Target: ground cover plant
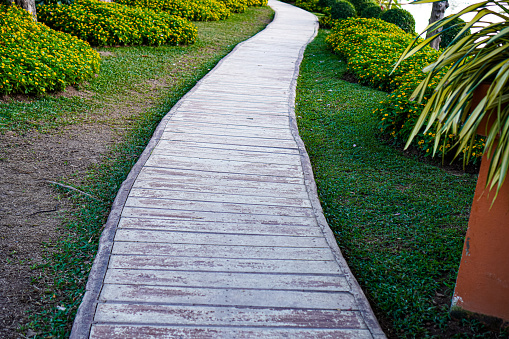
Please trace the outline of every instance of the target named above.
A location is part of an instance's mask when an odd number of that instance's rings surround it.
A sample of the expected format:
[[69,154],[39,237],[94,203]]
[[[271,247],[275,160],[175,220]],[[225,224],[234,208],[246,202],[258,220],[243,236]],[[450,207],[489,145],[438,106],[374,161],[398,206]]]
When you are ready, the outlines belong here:
[[190,1],[184,0],[159,0],[155,1],[149,0],[116,0],[117,3],[136,7],[147,8],[166,12],[169,14],[185,18],[192,21],[208,21],[223,20],[229,17],[231,12],[223,2],[214,0],[194,0]]
[[321,30],[317,38],[308,46],[301,66],[297,92],[296,112],[300,134],[304,141],[311,160],[320,198],[324,212],[349,265],[367,295],[385,331],[390,338],[421,338],[434,336],[440,338],[504,338],[507,334],[495,334],[474,321],[451,319],[448,311],[459,265],[469,212],[476,183],[476,176],[421,162],[418,157],[403,153],[381,139],[378,127],[379,121],[372,113],[380,101],[387,99],[388,93],[341,80],[348,70],[347,66],[339,57],[328,50],[325,41],[326,31]]
[[66,337],[83,293],[88,273],[97,248],[97,241],[112,201],[121,183],[142,151],[161,117],[204,75],[239,42],[257,33],[271,20],[273,14],[269,8],[248,8],[245,13],[233,15],[225,21],[196,22],[199,32],[196,44],[185,46],[136,46],[117,48],[97,48],[102,57],[101,72],[87,83],[57,95],[34,97],[14,95],[0,97],[0,225],[0,267],[3,273],[0,279],[0,294],[4,297],[0,311],[0,337],[8,339],[24,336],[32,338]]
[[63,90],[66,86],[75,84],[91,78],[99,71],[100,58],[98,53],[91,48],[88,43],[82,41],[68,34],[57,32],[40,23],[34,22],[32,17],[27,11],[15,6],[0,5],[0,95],[9,93],[40,94],[51,91]]
[[[394,66],[408,45],[412,43],[415,38],[412,34],[405,33],[395,25],[378,19],[355,18],[342,21],[338,23],[327,38],[327,42],[331,49],[340,56],[343,61],[347,62],[348,71],[355,75],[360,83],[381,90],[390,92],[389,96],[380,102],[374,113],[379,119],[379,129],[390,138],[401,144],[406,143],[416,122],[420,115],[434,87],[439,81],[440,73],[433,77],[421,104],[407,99],[413,91],[426,76],[422,69],[433,62],[438,58],[439,53],[428,46],[406,60],[394,70]],[[434,132],[424,132],[424,127],[412,145],[426,156],[432,156],[435,137]],[[469,149],[473,150],[469,163],[478,164],[482,155],[482,151],[486,138],[477,137],[474,143],[463,149],[461,155],[456,158],[460,163]],[[443,144],[438,147],[438,154],[445,158],[448,152],[447,162],[451,160],[454,153],[456,140],[454,135],[450,134],[445,136]]]
[[181,44],[191,44],[196,40],[197,32],[195,25],[183,18],[173,16],[164,12],[144,8],[132,7],[120,4],[103,2],[96,0],[76,0],[72,5],[52,4],[38,6],[38,19],[53,29],[68,33],[94,46],[117,45],[153,45],[158,46],[164,44],[174,45]]

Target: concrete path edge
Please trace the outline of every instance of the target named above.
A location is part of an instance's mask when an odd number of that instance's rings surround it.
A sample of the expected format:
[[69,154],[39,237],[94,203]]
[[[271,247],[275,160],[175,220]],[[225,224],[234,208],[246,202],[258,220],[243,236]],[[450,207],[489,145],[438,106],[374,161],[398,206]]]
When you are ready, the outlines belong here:
[[[113,242],[122,211],[130,191],[137,177],[154,149],[160,140],[167,124],[182,103],[198,89],[201,82],[203,82],[218,68],[238,49],[245,43],[245,41],[236,45],[230,53],[218,62],[216,66],[200,80],[196,84],[191,90],[182,97],[162,119],[156,128],[147,146],[121,186],[114,201],[99,241],[98,250],[89,275],[84,296],[76,314],[70,336],[71,339],[83,339],[89,337],[92,324],[112,250]],[[288,106],[291,133],[298,146],[303,169],[306,188],[318,223],[328,244],[332,251],[339,266],[343,269],[349,284],[353,287],[351,291],[358,291],[354,296],[360,307],[360,311],[369,330],[374,338],[386,338],[365,296],[342,255],[333,233],[324,217],[318,195],[310,160],[298,130],[295,113],[295,102],[297,82],[301,63],[306,47],[316,36],[318,32],[318,20],[315,24],[315,32],[306,45],[301,48],[295,67],[293,79],[291,85]],[[277,11],[273,21],[278,17]]]

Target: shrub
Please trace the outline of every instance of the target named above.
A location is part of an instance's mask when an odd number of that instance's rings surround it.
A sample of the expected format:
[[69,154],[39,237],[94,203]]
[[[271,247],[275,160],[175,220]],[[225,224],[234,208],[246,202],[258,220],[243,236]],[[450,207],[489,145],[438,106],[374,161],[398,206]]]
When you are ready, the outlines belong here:
[[163,11],[175,16],[178,16],[193,21],[208,21],[223,20],[229,17],[230,12],[224,3],[214,0],[144,0],[115,0],[117,3],[125,5],[144,8],[148,8],[157,11]]
[[322,11],[322,7],[318,5],[319,0],[297,0],[295,4],[296,6],[308,11],[313,12],[318,12]]
[[360,16],[364,18],[380,18],[382,11],[381,7],[377,5],[369,5],[363,9]]
[[8,6],[0,5],[0,93],[23,93],[40,94],[51,91],[63,90],[66,86],[84,81],[99,71],[100,57],[87,43],[65,33],[55,31],[40,23],[35,23],[28,12],[15,6]]
[[228,9],[230,12],[235,13],[243,13],[248,7],[246,3],[246,1],[240,0],[220,0]]
[[387,22],[392,23],[398,26],[404,31],[408,33],[415,33],[415,20],[410,12],[402,9],[397,8],[393,8],[383,12],[379,18]]
[[193,43],[197,36],[197,29],[193,24],[182,18],[175,17],[163,12],[157,12],[143,8],[136,8],[114,3],[107,3],[94,0],[77,0],[71,5],[62,5],[54,4],[39,6],[38,11],[38,16],[41,21],[53,28],[73,35],[96,46],[109,45],[136,45],[145,44],[150,45],[173,44],[171,45]]
[[[440,48],[441,48],[445,49],[452,41],[459,32],[463,29],[465,25],[465,21],[460,18],[456,18],[444,26],[441,36]],[[461,38],[465,36],[470,34],[470,30],[467,30],[461,37]]]
[[[379,119],[379,128],[382,133],[400,142],[406,142],[417,119],[440,78],[441,73],[434,78],[421,104],[407,99],[426,75],[421,71],[425,66],[435,61],[440,53],[429,47],[418,52],[410,58],[404,61],[393,71],[394,65],[408,45],[414,39],[413,35],[404,32],[395,25],[378,19],[351,18],[339,22],[326,39],[329,46],[343,59],[347,62],[349,72],[354,73],[361,83],[382,90],[391,92],[374,112]],[[432,155],[435,134],[428,132],[424,133],[424,128],[414,140],[413,145],[422,151],[425,156]],[[472,162],[478,162],[482,154],[483,144],[486,139],[478,136],[473,145],[473,153]],[[454,148],[457,140],[455,136],[451,134],[444,140],[444,144],[439,147],[439,154],[443,155]]]
[[254,7],[267,6],[268,2],[268,0],[247,0],[246,3],[249,7]]
[[356,16],[356,12],[354,6],[349,2],[345,0],[340,0],[332,4],[330,12],[331,14],[331,18],[334,20],[341,20]]
[[354,7],[356,11],[356,12],[360,14],[364,9],[365,8],[371,5],[377,5],[377,3],[373,0],[348,0]]

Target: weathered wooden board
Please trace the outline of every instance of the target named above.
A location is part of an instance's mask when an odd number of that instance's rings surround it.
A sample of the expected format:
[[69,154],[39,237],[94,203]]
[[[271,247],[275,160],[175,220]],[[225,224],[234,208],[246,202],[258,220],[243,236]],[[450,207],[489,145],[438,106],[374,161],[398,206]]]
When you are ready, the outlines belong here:
[[204,143],[211,146],[222,145],[228,145],[231,147],[235,145],[242,146],[256,147],[264,149],[292,153],[299,150],[293,140],[255,137],[249,137],[244,135],[240,136],[217,135],[223,131],[221,131],[214,134],[211,130],[210,134],[200,133],[196,133],[189,128],[190,132],[186,133],[180,132],[164,132],[162,138],[164,140],[166,139],[171,141],[198,145]]
[[251,224],[235,222],[230,223],[222,222],[206,222],[194,220],[151,219],[139,218],[131,218],[123,217],[118,224],[119,229],[123,228],[146,229],[176,231],[181,231],[211,233],[223,233],[253,235],[261,234],[268,235],[303,236],[313,236],[318,237],[323,236],[322,230],[318,227],[306,226],[282,225],[267,225],[251,223]]
[[192,220],[216,222],[229,222],[251,224],[271,225],[306,226],[316,226],[317,223],[315,219],[305,216],[292,216],[270,215],[246,214],[236,214],[224,212],[195,211],[146,208],[124,206],[122,214],[125,217],[152,218],[182,220]]
[[272,259],[276,258],[284,260],[308,260],[313,261],[334,260],[333,254],[324,247],[289,247],[232,245],[210,244],[167,243],[159,242],[149,244],[142,242],[132,242],[116,241],[113,247],[112,253],[120,255],[168,256],[183,257],[198,257],[221,258],[267,259]]
[[342,273],[334,261],[320,260],[299,260],[277,259],[240,259],[230,258],[178,257],[152,256],[130,255],[112,255],[110,259],[109,268],[136,269],[191,271],[228,272],[269,273],[321,274],[340,274]]
[[191,338],[196,339],[225,338],[248,339],[256,338],[273,339],[288,338],[311,339],[358,339],[373,338],[368,330],[342,329],[296,329],[292,328],[276,329],[252,328],[218,327],[192,327],[166,326],[128,325],[124,324],[118,325],[102,324],[92,326],[91,338],[109,338],[113,339],[122,338],[153,339],[170,338]]
[[203,325],[250,326],[308,328],[338,328],[361,329],[367,328],[358,312],[338,310],[294,309],[241,308],[223,307],[158,305],[131,304],[99,304],[95,319],[96,321],[105,322],[134,323],[154,324],[193,325],[198,324]]
[[191,211],[201,211],[236,214],[250,215],[254,214],[263,215],[288,216],[301,216],[313,218],[313,210],[310,208],[300,208],[288,206],[257,205],[253,204],[201,201],[187,201],[167,199],[142,198],[130,196],[126,201],[125,206],[130,207],[137,207],[155,209],[180,210]]
[[228,203],[236,203],[273,206],[286,206],[312,208],[309,199],[303,198],[276,197],[251,195],[247,194],[229,194],[226,192],[221,192],[213,193],[205,186],[200,186],[198,189],[185,191],[165,189],[143,188],[133,188],[130,195],[133,197],[146,198],[179,200],[192,201],[202,201]]
[[292,177],[301,178],[300,174],[302,171],[300,164],[296,165],[275,164],[267,163],[260,163],[249,161],[233,161],[201,158],[195,157],[184,157],[168,156],[153,154],[146,163],[146,166],[154,167],[178,169],[189,169],[213,172],[228,172],[242,174],[251,174],[281,176],[285,172],[287,177]]
[[251,162],[256,162],[268,164],[295,165],[301,165],[301,160],[300,155],[296,154],[275,153],[247,150],[226,149],[205,147],[174,147],[170,141],[162,140],[159,144],[160,147],[156,148],[152,154],[156,154],[165,156],[186,157],[198,157],[202,159],[210,159],[234,161],[244,161],[247,159]]
[[309,291],[277,290],[197,288],[160,286],[105,284],[101,293],[100,301],[105,300],[120,302],[127,302],[134,303],[138,302],[164,304],[180,304],[230,306],[273,307],[315,309],[339,309],[356,310],[354,297],[348,292]]
[[205,171],[188,168],[177,169],[163,168],[157,168],[145,166],[141,171],[137,179],[140,180],[161,180],[171,182],[190,183],[208,185],[213,185],[215,182],[217,185],[228,186],[232,185],[236,186],[253,188],[254,187],[262,188],[267,187],[279,187],[280,189],[301,187],[305,189],[303,177],[291,177],[279,175],[266,175],[258,173],[251,174],[249,173],[237,173],[214,171]]
[[125,229],[118,229],[115,236],[115,241],[123,241],[153,243],[171,243],[176,244],[180,243],[189,244],[229,245],[244,246],[306,247],[310,248],[317,247],[328,247],[327,243],[323,237],[270,235],[242,234],[227,234],[192,232],[171,231],[161,230]]

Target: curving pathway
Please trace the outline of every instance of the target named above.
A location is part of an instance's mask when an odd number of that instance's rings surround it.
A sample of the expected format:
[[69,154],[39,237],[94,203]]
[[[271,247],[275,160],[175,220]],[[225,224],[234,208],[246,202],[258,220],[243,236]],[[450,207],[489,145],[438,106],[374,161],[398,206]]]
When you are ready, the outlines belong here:
[[308,157],[297,131],[293,108],[296,79],[304,48],[317,32],[317,21],[314,15],[281,2],[270,0],[269,4],[276,12],[275,20],[261,33],[241,44],[188,93],[162,121],[145,151],[119,192],[102,236],[98,254],[90,275],[85,296],[74,323],[71,338],[385,338],[366,299],[345,262],[322,213]]

